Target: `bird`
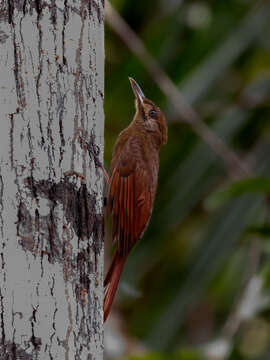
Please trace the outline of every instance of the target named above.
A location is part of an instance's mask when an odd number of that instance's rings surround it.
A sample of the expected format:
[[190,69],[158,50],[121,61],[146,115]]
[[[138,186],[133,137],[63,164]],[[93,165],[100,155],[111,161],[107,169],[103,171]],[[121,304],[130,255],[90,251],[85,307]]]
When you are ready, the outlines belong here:
[[135,107],[136,111],[132,121],[119,135],[115,144],[111,160],[108,191],[107,202],[107,208],[112,217],[112,237],[116,244],[113,258],[104,280],[104,323],[108,317],[117,289],[122,272],[128,256],[134,246],[142,237],[149,223],[151,215],[158,182],[159,160],[159,153],[161,146],[167,144],[168,134],[167,125],[165,117],[160,109],[150,100],[146,98],[142,90],[135,80],[130,77],[129,79],[135,98]]

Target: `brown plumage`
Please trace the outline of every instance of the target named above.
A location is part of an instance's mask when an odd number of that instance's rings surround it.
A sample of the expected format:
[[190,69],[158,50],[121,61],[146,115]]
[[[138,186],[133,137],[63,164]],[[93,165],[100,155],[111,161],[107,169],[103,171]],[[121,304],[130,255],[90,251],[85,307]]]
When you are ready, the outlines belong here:
[[122,271],[128,255],[135,244],[142,236],[147,227],[151,216],[158,180],[159,158],[159,148],[167,142],[167,124],[164,116],[158,107],[151,101],[146,98],[138,85],[134,80],[130,78],[131,85],[136,98],[136,113],[130,125],[120,133],[114,148],[111,164],[108,198],[108,209],[112,215],[112,236],[116,243],[116,247],[114,256],[105,278],[104,283],[105,290],[104,309],[104,321],[106,321],[112,305]]

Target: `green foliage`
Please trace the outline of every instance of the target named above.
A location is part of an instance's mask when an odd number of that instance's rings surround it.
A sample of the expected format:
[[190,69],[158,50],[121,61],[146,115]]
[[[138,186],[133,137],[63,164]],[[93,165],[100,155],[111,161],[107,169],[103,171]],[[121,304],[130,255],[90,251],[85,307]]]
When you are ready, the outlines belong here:
[[205,358],[197,352],[193,350],[189,349],[183,349],[171,354],[151,353],[144,356],[131,356],[124,359],[122,360],[205,360]]
[[[251,167],[251,174],[236,181],[239,171],[228,167],[214,151],[186,124],[182,122],[166,95],[159,90],[154,80],[147,72],[145,67],[110,29],[106,26],[106,85],[105,94],[106,131],[105,163],[109,164],[113,145],[118,134],[130,121],[134,113],[134,98],[128,82],[128,76],[134,77],[142,87],[146,95],[161,107],[169,123],[169,141],[160,154],[159,186],[150,225],[143,238],[132,252],[126,265],[121,283],[118,295],[118,309],[129,337],[134,338],[144,347],[152,349],[148,355],[135,357],[131,355],[123,359],[168,360],[203,360],[204,348],[223,335],[223,327],[241,297],[252,275],[262,278],[265,292],[269,291],[270,283],[269,259],[270,255],[269,195],[270,189],[270,48],[269,1],[214,0],[196,1],[152,0],[141,2],[115,0],[112,2],[143,41],[146,47],[162,66],[212,131],[246,163]],[[253,331],[245,332],[245,321],[241,322],[229,340],[229,351],[224,360],[251,360],[243,344],[250,343],[255,346],[257,340]],[[270,318],[266,311],[262,316],[265,330],[270,323]],[[259,359],[269,359],[267,347]],[[128,288],[136,288],[133,292],[124,292]],[[253,321],[256,317],[256,310],[250,317]],[[253,248],[254,239],[259,245]]]
[[206,203],[207,208],[212,209],[216,208],[222,205],[230,199],[245,194],[253,193],[266,194],[266,195],[270,194],[270,178],[260,177],[254,178],[249,178],[235,182],[226,186],[219,190],[211,194],[207,200]]
[[269,239],[270,239],[270,225],[268,224],[264,224],[266,225],[261,225],[250,227],[246,230],[252,234],[257,235],[262,238]]
[[[162,354],[156,353],[151,353],[153,354],[149,354],[145,356],[132,356],[127,358],[127,360],[164,360],[164,356]],[[165,356],[168,356],[168,359],[171,359],[171,357],[167,355]]]

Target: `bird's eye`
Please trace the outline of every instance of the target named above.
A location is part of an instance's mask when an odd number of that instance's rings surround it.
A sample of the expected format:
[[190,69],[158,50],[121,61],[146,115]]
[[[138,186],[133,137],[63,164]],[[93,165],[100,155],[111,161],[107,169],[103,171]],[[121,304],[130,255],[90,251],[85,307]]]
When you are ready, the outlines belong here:
[[153,109],[151,109],[151,111],[150,109],[148,113],[149,117],[156,119],[157,119],[157,111]]

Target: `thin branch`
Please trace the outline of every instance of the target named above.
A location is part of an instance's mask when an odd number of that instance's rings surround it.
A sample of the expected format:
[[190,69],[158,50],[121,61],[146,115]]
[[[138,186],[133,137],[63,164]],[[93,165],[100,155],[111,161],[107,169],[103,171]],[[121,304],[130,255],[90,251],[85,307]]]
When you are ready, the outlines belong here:
[[139,58],[153,78],[155,82],[175,108],[182,121],[190,125],[196,134],[203,139],[206,144],[223,160],[227,167],[229,173],[232,178],[235,178],[235,169],[237,167],[242,176],[250,176],[250,169],[245,165],[237,154],[233,151],[204,123],[199,115],[187,102],[177,87],[171,80],[157,61],[147,50],[142,41],[119,14],[112,6],[109,1],[107,1],[105,14],[107,22],[110,26],[119,36],[131,51]]

